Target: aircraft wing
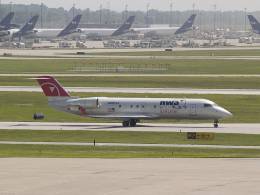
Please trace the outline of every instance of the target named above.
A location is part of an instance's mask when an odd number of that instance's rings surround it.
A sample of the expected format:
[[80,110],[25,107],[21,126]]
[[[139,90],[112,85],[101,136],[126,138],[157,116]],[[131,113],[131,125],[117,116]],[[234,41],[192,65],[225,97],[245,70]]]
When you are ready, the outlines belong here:
[[96,118],[101,118],[116,119],[153,119],[159,117],[156,115],[142,115],[136,114],[138,115],[132,114],[134,115],[129,114],[128,116],[128,114],[124,115],[116,115],[110,114],[112,115],[89,115],[89,117]]

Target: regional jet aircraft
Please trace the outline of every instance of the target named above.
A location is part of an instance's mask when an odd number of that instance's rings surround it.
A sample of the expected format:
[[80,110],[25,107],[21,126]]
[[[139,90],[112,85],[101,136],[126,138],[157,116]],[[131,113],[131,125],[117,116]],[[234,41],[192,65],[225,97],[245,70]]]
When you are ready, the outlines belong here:
[[257,34],[260,34],[260,24],[256,18],[252,15],[248,15],[248,18],[250,22],[253,32]]
[[180,119],[213,120],[214,122],[214,127],[217,128],[220,119],[232,116],[230,112],[219,106],[213,102],[205,99],[196,99],[156,98],[158,99],[150,98],[109,98],[103,97],[81,98],[71,97],[69,93],[63,88],[55,78],[48,76],[44,76],[36,78],[44,93],[48,98],[49,105],[58,110],[81,116],[86,117],[98,118],[115,119],[121,120],[124,127],[134,127],[140,120],[155,119],[166,119],[164,118]]

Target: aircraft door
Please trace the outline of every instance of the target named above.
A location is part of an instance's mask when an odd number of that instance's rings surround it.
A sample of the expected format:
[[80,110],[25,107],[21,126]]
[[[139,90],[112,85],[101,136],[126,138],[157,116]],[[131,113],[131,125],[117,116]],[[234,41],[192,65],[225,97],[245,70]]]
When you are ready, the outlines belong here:
[[192,116],[196,116],[197,114],[197,105],[195,104],[191,104],[190,107],[190,115]]

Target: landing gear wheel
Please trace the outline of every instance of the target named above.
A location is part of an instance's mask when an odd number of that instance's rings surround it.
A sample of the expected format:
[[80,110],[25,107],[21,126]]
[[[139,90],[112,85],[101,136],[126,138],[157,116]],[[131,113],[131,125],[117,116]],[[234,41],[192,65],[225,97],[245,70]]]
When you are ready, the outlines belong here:
[[214,128],[218,128],[219,126],[218,122],[219,123],[218,119],[217,121],[216,119],[214,122]]
[[122,123],[123,127],[129,127],[129,121],[125,121]]
[[131,127],[135,127],[137,122],[135,121],[137,120],[130,120],[130,125]]

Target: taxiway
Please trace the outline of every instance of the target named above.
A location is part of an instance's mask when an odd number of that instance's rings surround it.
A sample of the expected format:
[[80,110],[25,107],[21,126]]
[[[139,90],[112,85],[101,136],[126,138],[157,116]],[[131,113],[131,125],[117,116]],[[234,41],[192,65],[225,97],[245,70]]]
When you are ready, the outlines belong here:
[[260,124],[220,124],[220,128],[213,128],[213,124],[160,124],[162,123],[155,124],[151,123],[145,124],[141,124],[136,127],[132,128],[126,128],[122,127],[120,123],[65,123],[33,122],[0,122],[0,129],[15,130],[72,130],[95,131],[134,131],[139,132],[137,131],[150,132],[201,132],[224,133],[228,133],[251,134],[260,134]]

